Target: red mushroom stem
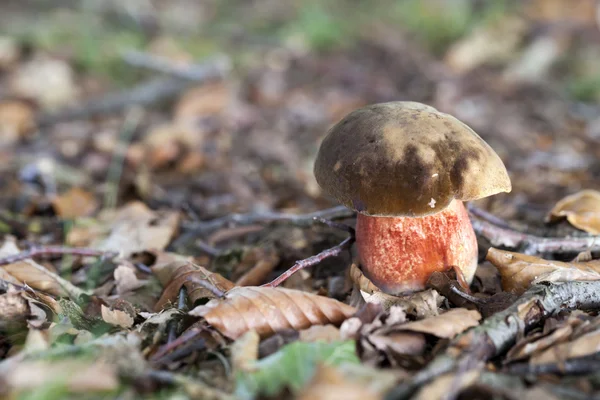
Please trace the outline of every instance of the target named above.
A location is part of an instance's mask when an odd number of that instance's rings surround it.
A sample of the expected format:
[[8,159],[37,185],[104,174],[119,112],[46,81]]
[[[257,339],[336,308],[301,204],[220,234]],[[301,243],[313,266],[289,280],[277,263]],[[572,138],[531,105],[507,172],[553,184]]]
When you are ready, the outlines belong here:
[[390,294],[422,290],[431,274],[436,271],[445,271],[455,267],[460,278],[469,284],[475,272],[478,257],[477,240],[464,205],[461,201],[453,200],[447,208],[437,213],[422,217],[382,217],[370,216],[359,213],[356,225],[356,241],[364,274],[378,287]]

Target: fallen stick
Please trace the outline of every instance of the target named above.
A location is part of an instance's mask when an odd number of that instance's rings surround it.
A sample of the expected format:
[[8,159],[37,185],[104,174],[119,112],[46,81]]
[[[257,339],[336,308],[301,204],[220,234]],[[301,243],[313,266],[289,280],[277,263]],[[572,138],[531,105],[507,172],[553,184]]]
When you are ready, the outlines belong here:
[[492,246],[516,249],[526,254],[533,255],[537,254],[550,253],[558,254],[563,253],[576,253],[586,251],[596,251],[600,250],[600,236],[572,237],[541,237],[498,226],[489,221],[482,220],[472,215],[471,221],[473,228],[477,235],[481,236],[488,240]]
[[355,212],[343,206],[339,206],[305,214],[294,214],[274,212],[270,211],[266,212],[243,214],[233,214],[207,221],[193,222],[183,225],[188,231],[177,239],[171,246],[176,249],[184,246],[199,236],[205,235],[220,229],[233,226],[245,226],[261,224],[265,225],[278,222],[291,224],[296,226],[307,227],[312,225],[316,219],[320,218],[330,220],[346,219],[354,216]]
[[[564,283],[539,284],[532,287],[508,308],[491,316],[480,325],[460,335],[452,341],[444,353],[436,357],[422,370],[415,375],[411,381],[398,386],[386,395],[386,400],[399,400],[408,398],[423,385],[439,376],[455,370],[460,363],[470,359],[481,362],[485,362],[505,352],[515,343],[517,336],[556,312],[567,309],[600,309],[600,281],[586,282],[573,281]],[[475,352],[468,352],[473,348],[478,350]]]
[[85,256],[96,257],[113,258],[118,255],[116,252],[104,251],[86,248],[74,248],[58,246],[39,246],[11,255],[0,258],[0,265],[6,265],[31,258],[54,255],[66,255]]

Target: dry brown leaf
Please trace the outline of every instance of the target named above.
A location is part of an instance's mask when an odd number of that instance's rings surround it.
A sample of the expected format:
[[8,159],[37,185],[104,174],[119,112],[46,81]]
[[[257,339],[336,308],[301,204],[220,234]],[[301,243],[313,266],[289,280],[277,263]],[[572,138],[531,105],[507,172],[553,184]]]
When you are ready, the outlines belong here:
[[319,364],[313,378],[306,388],[298,395],[298,400],[311,400],[315,399],[330,400],[336,400],[340,399],[351,400],[372,400],[381,399],[382,395],[370,390],[366,387],[345,376],[334,367]]
[[565,325],[558,328],[548,335],[544,335],[540,334],[530,338],[528,338],[517,344],[508,352],[506,357],[507,361],[515,361],[524,359],[542,351],[558,343],[566,341],[570,337],[573,332],[573,329],[571,325]]
[[330,298],[291,289],[263,287],[237,287],[230,290],[223,299],[215,299],[203,306],[196,307],[189,315],[202,316],[214,327],[227,337],[235,339],[250,330],[256,330],[262,338],[270,336],[278,331],[286,329],[305,329],[313,325],[333,324],[338,325],[355,313],[355,308]]
[[134,321],[133,317],[126,312],[122,310],[116,309],[111,309],[105,306],[106,305],[101,305],[101,311],[102,319],[107,323],[111,325],[118,326],[124,328],[129,328],[133,325]]
[[10,327],[14,328],[18,326],[25,326],[27,320],[30,316],[30,309],[26,300],[21,293],[15,292],[9,292],[0,295],[0,330],[7,332]]
[[111,228],[111,232],[109,236],[98,245],[99,249],[107,251],[118,251],[122,256],[127,257],[135,253],[150,250],[163,250],[169,244],[179,225],[180,219],[180,213],[172,211],[154,211],[150,209],[143,203],[136,201],[130,203],[118,211],[116,215],[107,222]]
[[600,351],[600,331],[593,331],[578,338],[570,342],[561,343],[549,348],[540,354],[537,354],[531,357],[530,363],[533,364],[559,363],[571,358],[576,358],[586,356]]
[[468,329],[478,325],[481,318],[480,312],[474,310],[470,310],[463,308],[453,308],[442,314],[417,321],[410,322],[397,326],[395,330],[409,331],[429,334],[437,337],[450,339]]
[[504,290],[518,294],[522,294],[532,285],[542,281],[559,282],[578,280],[600,280],[600,260],[596,260],[587,262],[572,262],[570,263],[544,259],[529,255],[490,248],[486,258],[499,270],[502,280],[502,286]]
[[236,280],[236,285],[241,286],[256,286],[264,283],[268,276],[278,264],[280,260],[280,258],[277,252],[274,248],[269,246],[270,247],[255,247],[244,253],[242,260],[236,269],[242,269],[245,271],[242,276]]
[[80,188],[74,187],[68,191],[54,198],[52,203],[57,215],[63,218],[71,219],[79,217],[83,217],[91,215],[98,208],[98,202],[93,194]]
[[46,268],[32,260],[23,260],[11,264],[0,266],[0,277],[4,277],[2,271],[17,280],[16,284],[27,285],[34,289],[40,290],[49,294],[57,296],[64,296],[66,293],[62,286],[48,274],[45,273],[41,270]]
[[[383,334],[376,333],[367,336],[367,340],[380,352],[383,352],[388,355],[388,359],[393,360],[398,356],[415,355],[419,355],[423,353],[426,348],[427,342],[425,337],[426,336],[420,333],[406,332],[391,332],[393,333]],[[369,358],[376,358],[372,356]]]
[[594,235],[600,235],[600,192],[593,190],[583,190],[579,192],[565,197],[558,202],[550,212],[547,218],[548,222],[554,222],[566,218],[570,224],[577,228]]
[[222,82],[216,82],[211,84],[207,84],[191,89],[183,95],[176,105],[174,116],[176,121],[196,120],[198,117],[214,115],[223,112],[231,100],[231,92],[228,86]]
[[160,274],[157,273],[160,282],[165,286],[162,294],[155,306],[156,311],[162,310],[169,302],[173,302],[177,297],[182,286],[186,288],[188,297],[193,303],[201,299],[213,299],[216,297],[215,293],[204,286],[208,285],[215,288],[219,291],[225,293],[236,285],[219,274],[211,272],[201,266],[196,265],[190,262],[186,262],[176,261],[161,268]]

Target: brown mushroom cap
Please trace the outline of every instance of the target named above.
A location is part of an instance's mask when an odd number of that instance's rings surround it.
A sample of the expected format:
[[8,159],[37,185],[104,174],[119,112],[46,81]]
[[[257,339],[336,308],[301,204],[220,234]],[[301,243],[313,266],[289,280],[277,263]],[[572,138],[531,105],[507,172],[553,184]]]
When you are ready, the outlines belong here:
[[390,102],[371,105],[353,111],[329,130],[319,149],[314,168],[315,177],[323,190],[346,206],[364,214],[376,216],[422,216],[436,213],[447,207],[454,198],[463,201],[475,200],[498,193],[511,191],[511,183],[504,164],[494,150],[470,128],[459,120],[432,107],[417,102]]

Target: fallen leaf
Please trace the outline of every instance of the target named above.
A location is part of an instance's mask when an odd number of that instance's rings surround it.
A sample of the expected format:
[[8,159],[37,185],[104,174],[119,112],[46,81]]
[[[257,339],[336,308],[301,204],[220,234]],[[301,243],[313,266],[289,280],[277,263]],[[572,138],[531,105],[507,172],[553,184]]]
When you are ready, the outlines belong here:
[[485,24],[476,28],[468,35],[453,44],[448,51],[445,57],[445,62],[455,71],[461,73],[466,73],[481,65],[488,64],[501,64],[513,58],[520,43],[527,31],[527,26],[526,22],[519,18],[512,16],[499,19],[492,24]]
[[124,328],[130,328],[134,322],[134,318],[130,314],[125,311],[117,309],[111,309],[105,306],[106,305],[101,305],[101,311],[102,319],[107,323],[111,325],[118,326]]
[[251,330],[239,337],[231,346],[231,361],[232,369],[237,373],[249,372],[253,370],[253,365],[258,359],[260,337],[256,331]]
[[244,269],[245,271],[241,277],[236,280],[236,285],[241,286],[256,286],[262,284],[277,265],[279,264],[280,258],[277,252],[273,247],[269,246],[270,247],[255,247],[248,251],[244,252],[243,257],[238,266],[237,269]]
[[537,354],[531,357],[530,362],[532,364],[540,364],[559,363],[568,359],[581,357],[600,352],[600,330],[597,330],[584,335],[570,342],[561,343],[547,349],[540,354]]
[[198,306],[188,314],[203,317],[225,336],[235,339],[250,330],[255,330],[264,338],[272,335],[278,331],[286,329],[304,329],[314,325],[334,324],[338,325],[355,313],[355,308],[333,299],[292,289],[261,287],[236,287],[227,292],[223,299],[215,299],[203,306]]
[[555,222],[566,218],[570,224],[579,229],[594,235],[600,235],[600,192],[595,190],[583,190],[579,192],[565,197],[557,202],[547,217],[547,222]]
[[14,331],[18,327],[22,328],[26,326],[26,322],[30,315],[30,309],[26,300],[20,292],[9,292],[0,295],[0,330],[5,332]]
[[78,187],[73,187],[68,191],[56,197],[52,201],[52,203],[57,215],[66,219],[72,219],[80,217],[85,217],[90,215],[98,208],[98,202],[93,194]]
[[429,334],[441,338],[450,339],[468,329],[478,325],[481,318],[480,312],[474,310],[470,310],[463,308],[454,308],[440,315],[402,324],[392,329],[397,330],[417,332]]
[[13,65],[17,62],[20,56],[20,50],[16,38],[7,36],[0,36],[0,69],[7,69]]
[[1,266],[0,267],[0,278],[4,279],[3,272],[16,279],[16,283],[22,285],[27,285],[34,289],[40,290],[49,294],[57,296],[62,296],[66,295],[64,288],[49,274],[51,271],[47,273],[43,272],[46,268],[32,260],[29,259]]
[[513,252],[496,249],[492,247],[488,251],[486,259],[499,269],[501,276],[503,290],[518,294],[522,294],[532,285],[543,281],[554,282],[561,282],[577,280],[600,280],[600,260],[595,260],[587,262],[574,262],[570,263],[551,260],[547,260],[534,256]]
[[74,74],[69,64],[62,60],[43,57],[37,57],[16,69],[10,79],[10,87],[13,93],[19,96],[34,100],[47,109],[55,109],[62,106],[65,106],[74,101],[78,93],[78,89],[75,83]]
[[165,287],[161,296],[155,306],[156,311],[162,310],[169,302],[174,302],[177,297],[182,286],[185,286],[188,298],[194,303],[201,299],[213,299],[217,297],[214,292],[208,289],[207,285],[214,288],[220,292],[224,293],[235,287],[233,283],[219,274],[211,272],[201,266],[196,265],[190,262],[176,261],[161,267],[160,272],[159,279]]
[[507,353],[506,360],[511,362],[524,359],[541,352],[558,343],[566,341],[570,337],[573,332],[573,329],[571,325],[565,325],[558,328],[549,334],[544,334],[542,333],[529,337],[518,343]]
[[138,279],[135,272],[131,267],[120,265],[115,270],[113,274],[116,286],[116,293],[119,295],[132,291],[141,287],[144,285],[144,282]]
[[319,365],[313,378],[305,389],[298,396],[298,400],[311,400],[315,399],[330,400],[344,399],[349,400],[372,400],[381,399],[381,394],[375,393],[364,386],[357,383],[344,376],[340,371],[333,367],[324,365]]
[[180,213],[172,211],[154,211],[150,209],[143,203],[136,201],[128,204],[117,212],[115,216],[107,221],[111,229],[110,235],[96,246],[101,250],[119,252],[123,257],[127,257],[133,254],[149,250],[163,250],[169,244],[179,225],[180,219]]

